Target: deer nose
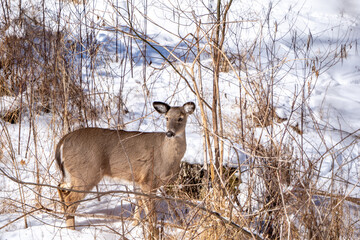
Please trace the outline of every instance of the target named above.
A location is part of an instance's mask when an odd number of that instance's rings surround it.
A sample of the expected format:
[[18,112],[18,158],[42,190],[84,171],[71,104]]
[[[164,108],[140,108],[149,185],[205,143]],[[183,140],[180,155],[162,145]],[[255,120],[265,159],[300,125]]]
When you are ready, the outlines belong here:
[[166,136],[170,138],[175,136],[175,133],[171,131],[167,131],[169,132],[166,132]]

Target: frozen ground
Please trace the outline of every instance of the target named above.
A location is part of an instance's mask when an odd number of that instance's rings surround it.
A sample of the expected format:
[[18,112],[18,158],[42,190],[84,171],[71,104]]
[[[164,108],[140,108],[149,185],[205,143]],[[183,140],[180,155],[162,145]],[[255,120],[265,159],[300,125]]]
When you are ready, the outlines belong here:
[[[333,66],[324,69],[317,80],[311,83],[312,91],[307,103],[311,110],[311,114],[307,118],[304,134],[304,148],[307,154],[315,157],[324,154],[331,148],[333,152],[338,152],[336,159],[324,155],[320,171],[321,176],[330,178],[334,173],[341,175],[348,184],[343,193],[353,197],[360,198],[360,165],[359,161],[360,149],[360,56],[358,51],[360,36],[360,4],[354,0],[338,1],[334,0],[308,1],[293,0],[272,2],[273,19],[282,23],[279,32],[285,33],[290,29],[305,33],[306,38],[311,31],[313,38],[314,54],[321,54],[328,49],[334,49],[343,41],[350,38],[352,45],[347,52],[348,56]],[[6,174],[15,177],[22,182],[36,182],[36,169],[40,168],[43,175],[41,184],[57,185],[59,177],[53,161],[54,145],[60,137],[61,130],[59,125],[52,115],[43,114],[36,117],[35,123],[38,141],[36,147],[31,139],[29,143],[30,122],[23,122],[19,134],[19,125],[1,124],[1,135],[11,146],[5,144],[4,149],[13,148],[15,163],[10,158],[0,163],[0,239],[119,239],[119,234],[124,235],[129,239],[143,239],[143,226],[134,227],[129,221],[119,219],[115,220],[102,220],[84,217],[77,218],[77,223],[83,226],[76,231],[64,229],[65,224],[62,218],[41,210],[36,211],[36,201],[33,191],[37,190],[35,185],[19,184],[8,178]],[[172,104],[181,104],[187,101],[195,101],[196,97],[188,88],[185,82],[181,80],[171,67],[166,66],[160,71],[147,70],[147,86],[150,93],[144,105],[145,91],[143,87],[144,67],[140,64],[133,67],[133,77],[129,72],[123,75],[118,63],[111,62],[107,65],[99,65],[94,77],[98,79],[99,88],[112,94],[117,94],[122,86],[129,114],[125,117],[124,122],[129,122],[149,114],[144,120],[132,122],[125,127],[129,130],[156,131],[164,130],[164,122],[157,114],[152,113],[151,102],[155,100],[166,101]],[[173,7],[167,0],[151,1],[148,7],[149,18],[168,28],[162,29],[158,25],[148,22],[147,34],[159,43],[158,51],[166,53],[164,46],[174,47],[179,41],[179,36],[175,36],[169,32],[177,32],[184,37],[189,33],[195,31],[194,25],[179,16],[185,24],[178,28],[174,21]],[[293,95],[302,87],[303,73],[298,65],[292,65],[290,60],[289,68],[282,71],[291,73],[285,78],[279,81],[275,92],[279,114],[288,117],[292,114]],[[126,217],[131,216],[131,207],[130,200],[118,194],[102,197],[100,203],[96,198],[81,205],[78,212],[92,214],[106,214]],[[199,112],[190,118],[187,130],[187,150],[184,161],[199,163],[203,162],[201,129],[199,124],[200,116]],[[224,115],[230,117],[236,106],[235,102],[239,98],[235,73],[230,72],[221,74],[221,93],[226,97],[224,103]],[[267,1],[234,1],[231,18],[239,21],[237,14],[243,9],[252,11],[251,19],[262,18],[261,12],[269,6]],[[97,0],[87,5],[97,21],[114,22],[115,18],[109,2]],[[82,7],[65,4],[63,24],[75,29],[83,11]],[[96,39],[110,55],[104,57],[114,57],[114,35],[110,28],[97,31]],[[183,5],[190,15],[193,10],[198,14],[207,12],[205,4],[195,1],[184,1]],[[47,15],[50,19],[57,11],[59,1],[46,1]],[[153,65],[160,67],[163,61],[155,50],[149,49],[148,55]],[[282,44],[277,51],[282,58],[291,46],[291,39],[281,39]],[[111,189],[123,190],[126,186],[116,186],[109,180],[100,185],[101,192]],[[45,186],[42,191],[43,198],[57,199],[57,191]],[[211,91],[211,74],[204,71],[203,78],[209,78],[209,84],[204,84],[205,91]],[[258,34],[250,28],[246,32],[246,37],[250,42]],[[9,99],[2,99],[0,111],[9,107],[13,102]],[[28,227],[25,229],[22,207],[32,212],[26,216]],[[114,127],[114,121],[102,121],[97,124],[106,127]],[[233,157],[232,152],[226,152],[226,161],[231,162]],[[291,7],[293,14],[285,16],[285,10]],[[296,122],[301,116],[294,114],[291,119]],[[54,205],[49,199],[47,208],[53,209]],[[319,138],[318,129],[323,130],[323,138]],[[119,5],[125,9],[127,3],[120,1]],[[208,59],[203,59],[203,64],[210,66]],[[330,182],[323,180],[321,184],[326,187]],[[110,102],[109,106],[116,108],[116,102]],[[307,38],[297,40],[306,44]],[[289,60],[297,57],[290,55],[286,55]],[[37,166],[37,159],[41,159],[41,166]],[[24,202],[29,206],[22,206],[20,202]],[[26,4],[35,1],[22,1]],[[319,125],[313,124],[314,118]],[[177,229],[169,229],[175,233]],[[8,153],[4,153],[5,160]]]

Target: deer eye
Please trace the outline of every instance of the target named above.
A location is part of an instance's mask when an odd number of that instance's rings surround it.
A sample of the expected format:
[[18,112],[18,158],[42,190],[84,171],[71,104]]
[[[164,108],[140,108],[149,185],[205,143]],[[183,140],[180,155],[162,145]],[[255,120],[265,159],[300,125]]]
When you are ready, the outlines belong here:
[[168,119],[170,118],[166,117],[166,121],[170,120]]
[[183,118],[179,118],[178,121],[178,122],[182,122],[183,120]]

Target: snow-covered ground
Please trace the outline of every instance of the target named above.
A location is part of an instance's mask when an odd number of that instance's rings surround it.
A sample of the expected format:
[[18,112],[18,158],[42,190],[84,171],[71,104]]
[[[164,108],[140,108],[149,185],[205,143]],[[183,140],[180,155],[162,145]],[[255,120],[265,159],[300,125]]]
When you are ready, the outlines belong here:
[[[301,114],[293,108],[301,108],[303,101],[300,92],[305,83],[306,112],[304,134],[293,137],[299,141],[303,137],[303,148],[309,158],[322,159],[318,171],[322,178],[318,183],[324,189],[333,182],[329,181],[336,174],[347,184],[342,193],[348,196],[360,198],[360,56],[358,50],[360,38],[360,4],[355,0],[339,1],[335,0],[247,1],[234,1],[229,14],[230,33],[238,37],[225,42],[225,48],[238,53],[237,46],[247,47],[263,34],[270,34],[263,44],[270,46],[271,35],[276,38],[274,66],[261,69],[265,79],[275,69],[274,102],[278,114],[288,118],[296,124],[300,122]],[[66,1],[45,1],[47,25],[56,29],[57,15],[61,7],[61,27],[70,31],[68,39],[77,39],[79,32],[79,21],[92,21],[94,25],[94,34],[101,53],[93,73],[87,73],[90,63],[89,59],[84,64],[82,73],[85,81],[95,80],[99,94],[99,106],[106,104],[108,109],[117,109],[116,95],[121,91],[128,113],[122,118],[127,130],[164,131],[164,120],[152,111],[151,102],[156,100],[165,101],[173,105],[179,105],[189,101],[197,101],[196,96],[180,76],[159,54],[169,55],[168,49],[174,49],[180,41],[184,48],[177,47],[173,53],[180,58],[176,63],[177,69],[188,78],[183,66],[191,64],[193,57],[184,57],[187,44],[181,41],[197,31],[195,21],[201,19],[203,23],[210,22],[209,11],[215,8],[215,1],[177,1],[157,0],[147,1],[147,35],[156,42],[156,49],[147,48],[148,61],[152,63],[145,70],[141,61],[134,64],[132,69],[114,61],[118,44],[120,55],[129,47],[121,38],[116,44],[114,29],[126,31],[130,23],[125,19],[116,17],[113,4],[117,4],[119,13],[124,14],[128,7],[126,1],[93,0],[87,3],[86,8],[81,4],[75,5]],[[127,239],[140,239],[144,237],[143,226],[133,226],[131,222],[122,219],[104,220],[89,217],[77,218],[76,223],[82,226],[76,231],[65,229],[65,223],[61,216],[40,209],[34,192],[39,192],[39,187],[30,183],[43,184],[40,193],[47,208],[59,211],[57,192],[52,186],[57,186],[60,177],[54,163],[54,148],[62,133],[59,121],[51,114],[42,113],[36,116],[34,122],[29,122],[26,114],[21,125],[1,122],[1,135],[0,170],[0,239],[117,239],[124,234]],[[129,217],[132,213],[131,199],[119,193],[84,202],[78,209],[78,213],[101,214]],[[223,114],[225,118],[235,118],[240,97],[238,73],[231,71],[220,74],[220,91],[223,98]],[[198,110],[189,120],[187,130],[187,150],[183,161],[194,163],[203,163],[203,143],[200,112]],[[201,72],[204,92],[212,92],[212,74],[206,69],[212,67],[208,55],[204,54],[201,58],[204,67]],[[316,57],[320,62],[311,63],[320,70],[318,78],[309,79],[302,59]],[[135,7],[132,24],[143,27],[144,21],[142,14],[145,8],[142,1],[132,1]],[[114,128],[118,123],[112,115],[117,111],[109,110],[108,119],[99,119],[97,126]],[[102,191],[126,189],[126,185],[118,185],[107,179],[98,187]],[[0,102],[0,113],[19,100],[3,96]],[[339,53],[344,44],[347,56],[336,62],[328,62],[335,53]],[[259,71],[254,67],[248,71],[252,75],[244,77],[247,81],[259,78]],[[226,163],[236,162],[233,150],[224,153]],[[22,3],[24,7],[41,6],[42,1],[28,1]],[[21,30],[15,26],[9,28],[6,33],[21,35]],[[263,58],[264,66],[268,58],[265,48],[259,48],[262,52],[256,57]],[[269,30],[264,30],[259,25],[268,21]],[[281,132],[284,125],[280,124],[274,130]],[[311,51],[306,53],[306,46],[310,41]],[[299,51],[292,51],[295,40]],[[134,51],[134,56],[141,56],[142,52]],[[142,45],[141,41],[135,40],[133,44]],[[241,159],[245,159],[245,154],[240,152]],[[166,229],[176,234],[176,229]],[[205,23],[202,31],[208,30]],[[232,149],[226,144],[225,149]],[[14,10],[13,17],[18,13]]]

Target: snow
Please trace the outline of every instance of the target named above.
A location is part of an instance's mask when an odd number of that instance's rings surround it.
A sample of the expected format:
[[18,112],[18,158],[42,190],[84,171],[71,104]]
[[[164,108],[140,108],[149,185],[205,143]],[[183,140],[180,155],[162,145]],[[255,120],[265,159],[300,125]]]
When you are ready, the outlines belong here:
[[[271,6],[272,12],[271,21],[279,21],[278,35],[280,44],[276,46],[277,62],[285,61],[287,66],[277,72],[278,88],[274,89],[276,111],[281,116],[287,117],[292,116],[290,120],[295,124],[299,122],[300,116],[293,112],[293,103],[303,84],[306,73],[299,59],[316,56],[324,61],[316,64],[328,65],[318,78],[304,84],[309,85],[307,106],[310,112],[306,119],[305,140],[304,149],[309,156],[322,156],[320,175],[325,178],[318,183],[325,188],[332,182],[325,180],[334,174],[340,176],[350,184],[342,191],[352,197],[360,197],[360,165],[359,161],[360,149],[359,139],[360,133],[360,56],[358,51],[360,35],[360,3],[355,0],[338,1],[334,0],[302,1],[275,1],[270,5],[265,1],[235,1],[230,12],[230,20],[243,20],[242,30],[236,27],[241,23],[232,24],[231,31],[238,32],[239,38],[226,43],[229,49],[233,49],[240,40],[247,47],[261,35],[258,24],[263,21],[264,14]],[[36,186],[19,184],[9,179],[5,174],[15,177],[20,181],[33,183],[37,181],[37,170],[41,173],[40,183],[56,186],[60,179],[53,159],[54,147],[63,132],[59,123],[51,114],[36,115],[34,123],[23,121],[20,133],[18,124],[13,125],[1,122],[1,135],[2,147],[12,151],[4,151],[0,167],[5,172],[0,173],[0,239],[118,239],[120,234],[111,230],[116,229],[123,229],[123,234],[130,239],[142,239],[144,235],[142,227],[133,227],[130,221],[112,220],[103,221],[78,217],[76,222],[85,225],[76,231],[66,229],[63,219],[43,210],[39,210],[27,216],[28,229],[24,227],[24,218],[20,208],[22,199],[30,206],[34,206]],[[152,112],[151,101],[164,101],[174,105],[181,105],[188,101],[196,101],[196,97],[171,66],[163,61],[157,51],[148,47],[148,60],[153,68],[149,68],[144,72],[142,63],[134,63],[133,69],[124,71],[123,67],[114,61],[115,51],[114,28],[103,28],[95,32],[95,39],[104,53],[92,77],[83,68],[84,80],[96,79],[103,101],[98,100],[99,104],[108,103],[109,109],[118,109],[114,98],[121,90],[129,113],[123,119],[127,130],[156,131],[164,131],[164,120],[157,114]],[[201,15],[202,23],[210,21],[209,9],[201,1],[180,1],[153,0],[148,2],[147,14],[152,21],[147,22],[147,35],[157,42],[156,49],[166,56],[170,55],[165,49],[172,49],[180,42],[180,38],[190,39],[189,33],[195,33],[197,19],[192,19],[191,14]],[[61,27],[71,29],[72,35],[69,39],[76,39],[79,30],[78,23],[85,20],[85,10],[83,4],[75,5],[67,1],[45,1],[48,26],[55,29],[58,9],[63,8]],[[78,212],[101,214],[108,214],[116,216],[133,211],[132,198],[119,195],[102,197],[100,202],[94,199],[81,204]],[[192,163],[203,163],[200,110],[188,119],[187,136],[187,151],[183,160]],[[96,0],[86,5],[88,13],[87,18],[92,19],[97,27],[105,23],[109,26],[116,26],[116,15],[110,3],[119,2],[118,10],[124,12],[127,7],[126,1],[104,1]],[[236,74],[231,71],[221,74],[224,116],[230,118],[237,109],[239,98],[239,82]],[[337,62],[327,63],[323,53],[339,51],[339,41],[351,43],[346,57]],[[142,29],[144,24],[142,12],[145,8],[142,1],[135,1],[134,24]],[[43,195],[50,199],[46,201],[50,209],[54,208],[58,199],[56,190],[50,187],[43,187]],[[17,104],[18,98],[3,96],[0,101],[0,115]],[[293,54],[289,31],[297,32],[299,49],[303,47],[303,56]],[[228,164],[237,162],[232,143],[225,141],[225,159]],[[102,119],[97,122],[97,126],[114,128],[118,123],[110,110],[108,120]],[[212,92],[212,76],[210,71],[203,70],[204,92]],[[128,186],[113,184],[109,179],[100,184],[100,190],[123,190]],[[8,28],[6,34],[22,35],[22,30],[16,26]],[[30,9],[34,6],[41,6],[39,1],[22,1],[23,5]],[[309,53],[304,52],[310,34],[312,38],[313,50]],[[128,23],[123,19],[119,19],[118,30],[126,29]],[[254,69],[252,75],[245,78],[247,81],[261,77]],[[202,55],[201,61],[207,67],[211,68],[211,62]],[[177,62],[179,71],[187,77],[184,66]],[[180,56],[185,51],[181,47],[175,49],[175,55]],[[31,123],[35,124],[37,142],[35,142]],[[336,159],[327,154],[330,147],[336,154]],[[180,61],[186,61],[191,65],[191,58],[180,57]],[[274,129],[281,135],[283,124]],[[323,138],[319,140],[318,129],[323,130]],[[122,41],[119,47],[125,50],[128,46]],[[299,108],[301,99],[297,98],[295,106]],[[272,69],[263,69],[266,77]],[[240,160],[245,160],[245,154],[240,152]],[[184,11],[180,15],[175,8],[180,8]],[[248,16],[238,14],[246,10]],[[319,125],[311,125],[314,118]],[[37,166],[37,159],[41,159],[41,165]],[[141,52],[135,52],[135,56],[141,56]],[[265,51],[259,57],[265,59]],[[15,9],[12,17],[18,16]],[[205,26],[201,31],[210,31]],[[271,44],[271,39],[264,44]],[[147,80],[145,89],[144,78]]]

